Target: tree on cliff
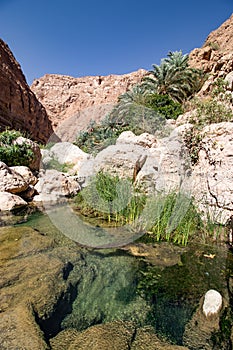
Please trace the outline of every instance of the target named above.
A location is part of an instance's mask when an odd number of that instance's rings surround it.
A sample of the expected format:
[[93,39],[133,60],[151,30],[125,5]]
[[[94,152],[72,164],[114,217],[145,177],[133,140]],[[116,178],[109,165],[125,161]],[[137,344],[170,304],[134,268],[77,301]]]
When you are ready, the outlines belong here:
[[160,65],[152,64],[153,70],[149,71],[149,76],[145,77],[144,82],[147,88],[152,93],[156,93],[162,95],[167,95],[171,97],[174,101],[182,103],[183,102],[194,95],[201,87],[204,81],[203,75],[202,71],[190,67],[188,61],[188,55],[183,55],[181,51],[177,51],[173,52],[169,52],[167,58],[162,59]]

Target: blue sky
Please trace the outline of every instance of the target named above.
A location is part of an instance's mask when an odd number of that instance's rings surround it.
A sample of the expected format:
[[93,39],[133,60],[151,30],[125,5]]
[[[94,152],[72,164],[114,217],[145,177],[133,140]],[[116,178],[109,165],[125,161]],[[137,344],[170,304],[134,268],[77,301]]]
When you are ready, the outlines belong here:
[[112,1],[106,0],[0,0],[0,36],[9,46],[20,64],[29,84],[35,79],[40,77],[47,73],[63,74],[78,77],[88,75],[124,74],[141,68],[150,69],[153,63],[159,64],[161,59],[166,56],[169,51],[181,50],[185,53],[189,53],[194,47],[201,47],[209,33],[223,23],[233,12],[233,0],[176,0],[145,0],[141,1],[123,0]]

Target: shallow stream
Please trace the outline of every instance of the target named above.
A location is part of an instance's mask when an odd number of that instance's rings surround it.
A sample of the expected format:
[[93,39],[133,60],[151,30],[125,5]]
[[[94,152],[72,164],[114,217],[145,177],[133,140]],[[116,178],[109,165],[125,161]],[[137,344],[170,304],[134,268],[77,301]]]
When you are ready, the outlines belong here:
[[[229,303],[229,277],[232,273],[233,265],[233,258],[226,246],[208,245],[202,244],[183,248],[166,243],[147,245],[138,241],[128,247],[103,249],[98,249],[83,247],[76,243],[70,243],[80,254],[75,263],[70,264],[68,275],[75,289],[72,298],[67,301],[69,307],[63,308],[59,315],[54,314],[52,320],[56,319],[56,327],[51,327],[51,322],[38,321],[48,340],[63,330],[73,328],[81,331],[91,326],[117,320],[126,321],[133,321],[137,327],[152,326],[156,333],[161,335],[173,343],[181,345],[186,324],[189,322],[198,306],[203,295],[210,289],[217,289]],[[18,216],[18,223],[12,224],[12,228],[30,227],[51,238],[60,246],[67,246],[70,239],[64,236],[52,223],[48,215],[38,211],[28,215]]]

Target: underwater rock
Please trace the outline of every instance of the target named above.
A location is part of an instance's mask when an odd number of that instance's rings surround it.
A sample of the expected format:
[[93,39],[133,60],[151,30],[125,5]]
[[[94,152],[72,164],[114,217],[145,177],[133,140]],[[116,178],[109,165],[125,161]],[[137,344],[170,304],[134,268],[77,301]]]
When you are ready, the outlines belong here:
[[137,329],[133,323],[131,322],[114,321],[109,323],[93,326],[81,332],[78,332],[73,329],[70,329],[63,331],[50,341],[50,343],[52,350],[61,350],[65,349],[70,350],[87,350],[127,350],[129,349],[134,350],[144,350],[142,349],[151,350],[188,350],[188,348],[170,344],[164,340],[159,339],[154,332],[152,327],[142,328]]

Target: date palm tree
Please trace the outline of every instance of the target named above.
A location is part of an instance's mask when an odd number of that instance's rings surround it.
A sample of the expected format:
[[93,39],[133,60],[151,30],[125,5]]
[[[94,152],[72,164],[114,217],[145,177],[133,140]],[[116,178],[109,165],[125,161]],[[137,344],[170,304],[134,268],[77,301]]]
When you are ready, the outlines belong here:
[[149,71],[150,75],[145,78],[145,82],[147,89],[151,91],[151,93],[156,93],[164,95],[168,95],[175,101],[181,103],[198,91],[201,86],[201,80],[203,80],[203,76],[200,70],[194,69],[189,66],[188,61],[188,55],[183,55],[181,51],[176,51],[174,52],[169,52],[167,58],[162,59],[160,65],[152,64],[153,70]]

